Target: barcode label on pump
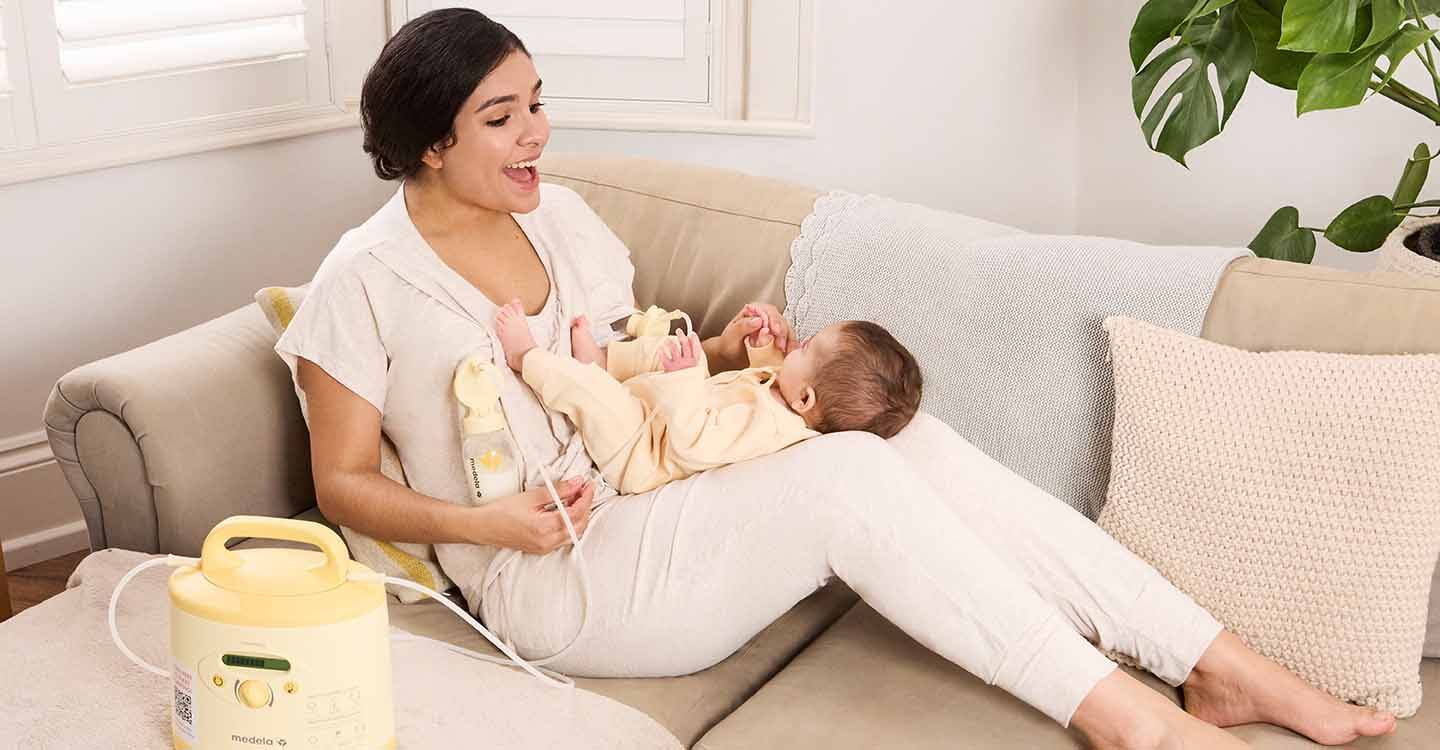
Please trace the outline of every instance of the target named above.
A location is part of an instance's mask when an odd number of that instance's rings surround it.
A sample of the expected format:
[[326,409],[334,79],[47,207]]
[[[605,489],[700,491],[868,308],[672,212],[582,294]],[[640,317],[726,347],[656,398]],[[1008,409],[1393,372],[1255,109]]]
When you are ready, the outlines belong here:
[[196,688],[195,675],[178,662],[173,664],[172,670],[174,687],[173,710],[173,726],[177,735],[192,744],[197,742],[197,717],[195,713],[194,696]]

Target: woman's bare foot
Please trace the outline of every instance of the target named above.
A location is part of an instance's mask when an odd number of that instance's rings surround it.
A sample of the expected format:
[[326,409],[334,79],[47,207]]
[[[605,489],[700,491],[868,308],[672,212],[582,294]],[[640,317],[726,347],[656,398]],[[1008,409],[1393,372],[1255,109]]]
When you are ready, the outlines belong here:
[[504,351],[507,365],[516,372],[521,372],[524,355],[537,346],[520,302],[516,299],[501,307],[496,316],[495,327]]
[[1270,723],[1290,729],[1324,745],[1341,745],[1362,736],[1378,736],[1394,731],[1397,719],[1391,714],[1345,703],[1319,690],[1281,666],[1251,650],[1233,633],[1223,630],[1203,655],[1182,687],[1185,709],[1194,716],[1221,727],[1256,722]]
[[1082,735],[1088,746],[1097,750],[1239,750],[1251,747],[1241,739],[1186,713],[1161,694],[1147,687],[1122,670],[1117,668],[1098,683],[1084,699],[1071,718],[1070,726]]
[[572,355],[577,361],[587,364],[594,363],[602,366],[606,363],[602,361],[603,352],[597,344],[591,331],[588,317],[584,315],[576,316],[571,325],[571,347]]

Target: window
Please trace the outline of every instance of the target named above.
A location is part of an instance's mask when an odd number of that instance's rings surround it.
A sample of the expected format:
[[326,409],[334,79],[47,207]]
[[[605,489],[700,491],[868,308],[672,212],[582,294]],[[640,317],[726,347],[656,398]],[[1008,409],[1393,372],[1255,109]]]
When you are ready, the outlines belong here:
[[39,11],[25,20],[38,140],[43,144],[62,143],[145,127],[270,108],[305,106],[330,103],[323,2],[299,0],[228,0],[224,2],[179,0],[33,0],[26,5]]
[[0,152],[14,147],[17,143],[16,124],[18,119],[17,112],[18,104],[9,61],[12,51],[6,41],[7,8],[5,2],[0,2]]
[[524,40],[543,76],[550,117],[555,126],[793,134],[809,134],[810,43],[813,32],[813,0],[464,0],[401,0],[392,4],[392,27],[439,7],[475,8],[510,28]]
[[4,31],[3,3],[0,3],[0,96],[7,96],[11,94],[12,90],[8,74],[7,57],[7,46],[5,42]]
[[[3,57],[10,93],[0,93],[0,149],[0,184],[46,175],[353,124],[355,119],[336,90],[330,56],[336,28],[328,19],[342,0],[1,0],[0,17],[8,47]],[[346,4],[369,5],[373,14],[383,17],[383,0],[343,0]]]

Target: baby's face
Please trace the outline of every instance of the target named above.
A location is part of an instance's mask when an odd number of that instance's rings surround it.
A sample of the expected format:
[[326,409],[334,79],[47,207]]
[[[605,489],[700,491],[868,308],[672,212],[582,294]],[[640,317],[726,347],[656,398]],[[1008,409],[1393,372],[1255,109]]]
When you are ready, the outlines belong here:
[[777,379],[777,385],[786,402],[792,405],[804,399],[806,391],[816,380],[820,366],[833,351],[840,332],[840,324],[834,324],[825,328],[802,342],[787,354]]

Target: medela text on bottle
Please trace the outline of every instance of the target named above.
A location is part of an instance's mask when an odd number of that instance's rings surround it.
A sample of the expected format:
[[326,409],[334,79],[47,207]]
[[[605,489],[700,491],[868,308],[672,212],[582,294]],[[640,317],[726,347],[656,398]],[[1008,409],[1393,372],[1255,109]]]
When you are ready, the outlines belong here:
[[473,357],[465,360],[457,367],[453,385],[455,395],[465,410],[462,433],[462,463],[470,491],[470,502],[478,504],[518,492],[521,484],[521,474],[518,461],[519,454],[507,427],[499,402],[499,371],[494,364]]

